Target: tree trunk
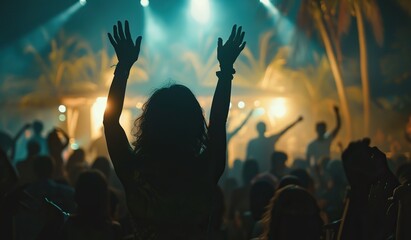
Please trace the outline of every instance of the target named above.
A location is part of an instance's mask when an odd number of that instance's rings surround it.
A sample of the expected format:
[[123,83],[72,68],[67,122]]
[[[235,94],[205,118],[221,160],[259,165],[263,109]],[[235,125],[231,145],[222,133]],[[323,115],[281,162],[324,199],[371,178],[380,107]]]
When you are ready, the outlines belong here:
[[360,61],[361,80],[362,84],[363,99],[364,121],[364,132],[365,136],[369,136],[370,118],[370,93],[369,86],[368,69],[367,48],[365,31],[364,26],[364,21],[361,10],[359,5],[358,0],[355,0],[353,6],[354,4],[354,9],[357,20],[358,35],[359,39]]
[[326,52],[334,79],[336,84],[338,95],[340,102],[345,125],[347,129],[347,138],[349,141],[351,140],[352,132],[351,115],[350,117],[349,107],[346,95],[342,77],[341,71],[336,58],[329,35],[325,28],[324,23],[321,17],[321,14],[319,9],[314,10],[314,19],[324,44]]

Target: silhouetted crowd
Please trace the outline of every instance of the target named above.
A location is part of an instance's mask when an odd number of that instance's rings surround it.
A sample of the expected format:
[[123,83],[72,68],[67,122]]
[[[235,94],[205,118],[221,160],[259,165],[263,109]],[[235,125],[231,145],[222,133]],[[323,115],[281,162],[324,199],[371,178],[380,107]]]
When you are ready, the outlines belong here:
[[[331,159],[330,147],[342,126],[338,107],[334,107],[337,126],[329,132],[324,122],[316,123],[317,138],[308,144],[306,158],[293,160],[290,167],[287,153],[275,149],[275,144],[284,133],[303,120],[302,116],[278,133],[268,136],[264,122],[257,123],[258,137],[250,141],[246,150],[246,160],[236,161],[231,169],[227,166],[227,144],[247,122],[253,112],[232,132],[226,132],[226,124],[229,108],[232,82],[235,74],[234,63],[245,46],[243,28],[234,26],[227,41],[218,38],[217,57],[221,68],[216,74],[218,79],[211,108],[210,119],[206,121],[201,107],[194,95],[186,86],[174,84],[158,89],[149,97],[136,121],[135,141],[130,144],[119,121],[123,106],[128,76],[132,66],[138,59],[142,37],[132,40],[127,20],[124,25],[119,21],[108,36],[119,60],[108,96],[108,107],[104,115],[104,135],[90,146],[97,155],[93,162],[88,159],[89,152],[83,149],[69,150],[70,137],[61,128],[55,128],[43,136],[43,122],[35,121],[26,125],[13,137],[2,131],[0,137],[0,239],[133,239],[154,240],[173,239],[252,240],[274,240],[391,239],[403,240],[411,238],[411,160],[404,155],[389,159],[376,147],[370,147],[370,139],[354,141],[344,148],[340,159]],[[24,150],[17,152],[17,142],[27,130],[32,132]],[[21,160],[15,156],[25,156]]]

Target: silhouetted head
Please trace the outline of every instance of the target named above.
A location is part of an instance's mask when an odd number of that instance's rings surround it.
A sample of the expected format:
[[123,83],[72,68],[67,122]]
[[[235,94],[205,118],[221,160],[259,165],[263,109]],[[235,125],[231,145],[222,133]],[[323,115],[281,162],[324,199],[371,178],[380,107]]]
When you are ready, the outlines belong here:
[[28,157],[34,156],[39,154],[41,149],[40,144],[38,142],[34,140],[30,140],[27,144],[27,149]]
[[48,179],[52,177],[54,170],[55,166],[55,162],[54,161],[51,157],[47,156],[37,156],[33,161],[33,168],[34,172],[38,179]]
[[266,181],[257,181],[257,182],[253,184],[250,190],[250,209],[252,216],[255,221],[260,221],[263,216],[264,212],[265,212],[268,205],[275,192],[275,189],[273,185]]
[[323,222],[320,216],[320,211],[316,201],[312,195],[304,189],[294,185],[290,185],[279,190],[271,200],[263,219],[264,231],[263,235],[261,239],[266,240],[297,240],[301,239],[312,240],[319,240],[321,235]]
[[301,183],[298,177],[291,175],[287,175],[283,177],[282,177],[279,183],[278,188],[279,189],[290,185],[294,185],[301,186]]
[[94,218],[109,217],[109,192],[107,183],[105,178],[101,172],[96,170],[89,170],[80,174],[78,178],[77,182],[75,186],[75,200],[77,204],[77,213],[80,215],[85,215]]
[[144,105],[142,114],[135,122],[135,126],[137,127],[137,131],[135,135],[136,139],[134,143],[135,151],[141,151],[144,153],[158,153],[159,148],[164,152],[172,153],[174,151],[186,152],[192,155],[198,155],[205,144],[207,137],[207,128],[202,109],[199,103],[192,92],[186,86],[174,84],[173,85],[156,90]]
[[244,162],[244,163],[242,171],[242,175],[243,185],[247,185],[251,183],[252,179],[259,173],[259,167],[257,161],[253,159],[249,159]]
[[284,167],[286,162],[288,158],[287,154],[285,152],[279,151],[274,151],[271,156],[271,168],[273,169],[281,167]]
[[310,191],[313,191],[314,187],[314,182],[312,178],[309,174],[305,169],[296,169],[292,171],[288,174],[294,176],[298,178],[301,184],[301,188],[302,187]]
[[68,159],[67,165],[68,163],[68,165],[80,163],[84,163],[86,161],[85,158],[85,153],[84,149],[80,148],[73,151],[73,152]]
[[111,166],[110,162],[106,157],[102,156],[96,158],[91,167],[93,169],[98,170],[102,172],[106,178],[107,179],[109,179],[111,170]]
[[32,125],[33,130],[36,135],[40,135],[43,130],[44,126],[42,122],[38,120],[35,120]]
[[323,138],[327,130],[327,127],[325,122],[318,122],[316,125],[316,130],[317,136],[322,138],[322,136]]
[[266,131],[266,124],[263,122],[261,121],[257,123],[256,128],[259,135],[260,136],[264,136],[264,135]]

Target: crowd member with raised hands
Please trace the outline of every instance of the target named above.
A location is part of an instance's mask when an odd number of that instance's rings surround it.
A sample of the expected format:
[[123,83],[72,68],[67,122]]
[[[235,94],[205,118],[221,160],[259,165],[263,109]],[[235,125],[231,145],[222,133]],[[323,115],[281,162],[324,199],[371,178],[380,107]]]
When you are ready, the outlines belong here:
[[226,158],[226,123],[229,107],[234,70],[233,64],[245,46],[244,34],[241,27],[233,26],[229,39],[224,44],[222,39],[218,38],[217,57],[221,68],[217,73],[218,80],[212,103],[209,123],[207,127],[201,107],[194,95],[187,87],[180,85],[173,85],[161,88],[155,91],[144,105],[142,114],[136,121],[137,131],[135,135],[134,149],[130,146],[125,133],[119,122],[124,100],[127,81],[131,67],[137,60],[140,52],[141,36],[134,41],[131,37],[128,21],[125,21],[125,29],[120,21],[113,28],[113,33],[108,35],[117,55],[118,61],[109,93],[104,118],[104,127],[109,153],[116,172],[124,187],[129,210],[135,222],[137,239],[207,239],[211,228],[210,223],[213,201],[218,181],[225,168]]
[[373,239],[378,240],[387,239],[394,234],[396,215],[396,210],[390,209],[391,203],[390,199],[393,195],[393,191],[399,184],[398,180],[390,170],[388,166],[385,154],[375,147],[369,147],[370,139],[363,139],[363,140],[350,143],[343,153],[342,158],[345,173],[350,186],[350,189],[338,235],[339,240]]

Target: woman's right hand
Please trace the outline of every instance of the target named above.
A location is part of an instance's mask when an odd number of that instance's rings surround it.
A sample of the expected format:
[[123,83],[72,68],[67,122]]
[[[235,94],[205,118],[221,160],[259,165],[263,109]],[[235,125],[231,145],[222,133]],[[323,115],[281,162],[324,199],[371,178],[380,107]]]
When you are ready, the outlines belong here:
[[141,36],[137,37],[136,41],[134,42],[130,34],[129,25],[128,21],[125,21],[125,29],[123,30],[122,22],[118,21],[117,25],[113,25],[113,35],[108,32],[108,37],[111,43],[114,48],[119,62],[127,66],[131,67],[137,60],[139,56],[142,37]]

